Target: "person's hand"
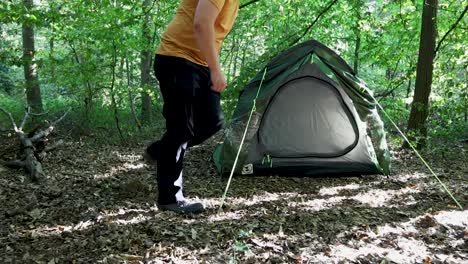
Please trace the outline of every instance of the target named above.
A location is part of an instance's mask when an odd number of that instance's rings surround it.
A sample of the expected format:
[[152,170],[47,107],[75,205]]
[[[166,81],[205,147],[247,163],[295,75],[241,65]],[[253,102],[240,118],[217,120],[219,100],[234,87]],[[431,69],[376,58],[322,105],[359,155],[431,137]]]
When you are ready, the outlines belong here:
[[223,92],[227,85],[227,81],[226,78],[223,73],[219,70],[217,71],[213,71],[211,74],[212,87],[211,88],[213,91],[221,93],[222,92]]

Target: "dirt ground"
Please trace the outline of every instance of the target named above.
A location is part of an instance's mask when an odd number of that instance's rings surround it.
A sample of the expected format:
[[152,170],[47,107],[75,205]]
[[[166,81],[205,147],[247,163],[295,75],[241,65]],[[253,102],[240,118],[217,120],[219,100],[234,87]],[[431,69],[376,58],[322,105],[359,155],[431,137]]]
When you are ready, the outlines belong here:
[[[23,171],[0,168],[0,263],[289,263],[468,263],[468,187],[467,144],[454,145],[450,153],[429,156],[429,162],[465,208],[460,210],[414,155],[404,151],[393,151],[393,174],[389,177],[382,176],[317,178],[267,176],[263,177],[235,177],[230,188],[227,207],[220,213],[218,209],[227,180],[217,176],[209,157],[216,142],[211,142],[190,150],[186,157],[185,182],[187,197],[200,200],[209,208],[201,215],[185,216],[169,212],[160,212],[155,206],[155,170],[142,162],[140,154],[144,144],[128,146],[101,146],[80,142],[69,142],[45,158],[44,168],[49,178],[47,182],[38,184],[29,182]],[[0,158],[9,158],[5,148],[0,153]]]

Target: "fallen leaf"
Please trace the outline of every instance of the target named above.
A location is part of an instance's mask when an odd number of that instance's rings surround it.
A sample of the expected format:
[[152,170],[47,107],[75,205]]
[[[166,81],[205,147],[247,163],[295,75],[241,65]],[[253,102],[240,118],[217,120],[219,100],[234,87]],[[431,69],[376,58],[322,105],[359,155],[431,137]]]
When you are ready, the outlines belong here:
[[33,209],[30,213],[29,211],[29,214],[34,220],[40,219],[42,217],[43,213],[40,209],[36,208],[37,209]]
[[192,228],[191,231],[191,238],[194,240],[198,239],[197,238],[197,231],[196,230]]
[[281,224],[279,230],[278,234],[280,237],[284,237],[284,233],[282,225]]
[[139,261],[143,260],[143,257],[141,256],[133,255],[125,254],[121,254],[120,257],[128,261]]

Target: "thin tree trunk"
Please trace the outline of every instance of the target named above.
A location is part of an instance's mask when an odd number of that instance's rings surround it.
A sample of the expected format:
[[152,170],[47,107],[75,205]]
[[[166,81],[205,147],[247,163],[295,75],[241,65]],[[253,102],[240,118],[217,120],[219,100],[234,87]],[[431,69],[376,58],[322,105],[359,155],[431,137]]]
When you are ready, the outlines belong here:
[[[152,53],[150,49],[151,41],[152,41],[151,36],[150,28],[151,20],[149,14],[146,14],[143,19],[142,31],[142,35],[144,44],[144,48],[141,52],[141,63],[140,67],[141,71],[141,86],[143,87],[143,91],[141,95],[142,99],[142,122],[148,125],[151,121],[152,115],[151,116],[152,111],[152,107],[151,98],[146,89],[148,89],[148,85],[150,84],[150,73],[151,57]],[[144,0],[142,7],[143,12],[147,12],[147,9],[151,7],[151,0]]]
[[127,72],[127,82],[129,93],[129,100],[131,112],[136,125],[137,125],[137,127],[140,132],[142,131],[142,127],[140,122],[136,113],[134,99],[134,94],[132,88],[132,67],[129,61],[128,57],[127,56],[125,60]]
[[361,32],[360,28],[361,14],[362,3],[361,0],[357,0],[356,3],[356,10],[357,18],[355,28],[354,28],[356,40],[355,41],[354,61],[353,69],[356,75],[358,74],[360,49],[361,45]]
[[413,136],[412,138],[416,140],[418,149],[426,146],[427,134],[427,120],[429,109],[429,95],[430,97],[432,83],[436,42],[437,28],[437,16],[438,0],[423,0],[424,4],[423,11],[420,44],[415,89],[408,125],[408,130]]
[[[86,79],[86,89],[84,101],[85,110],[84,113],[84,123],[82,127],[85,132],[86,133],[90,133],[90,114],[92,110],[93,106],[93,98],[94,96],[93,87],[88,77]],[[75,47],[72,42],[69,41],[68,43],[74,55],[74,58],[77,64],[81,65],[85,64],[80,57]]]
[[117,130],[119,134],[120,139],[123,141],[124,139],[122,131],[120,127],[120,122],[118,114],[117,102],[115,96],[116,92],[115,91],[116,76],[117,58],[117,48],[114,41],[113,40],[112,46],[113,44],[113,61],[111,70],[112,74],[112,78],[111,85],[110,90],[111,88],[111,97],[113,110],[114,118]]
[[236,77],[237,73],[237,68],[239,55],[240,47],[239,49],[240,45],[240,40],[237,40],[236,46],[236,50],[234,58],[233,73],[231,77],[231,79],[234,79]]
[[[55,38],[56,37],[52,36],[49,42],[49,61],[51,70],[50,71],[51,78],[54,80],[55,78],[55,62],[54,57],[55,45]],[[53,30],[53,35],[55,32],[55,30]]]
[[[409,98],[409,97],[411,93],[412,81],[411,77],[408,81],[408,83],[406,91],[406,97],[404,98]],[[405,107],[407,109],[409,108],[409,104],[406,104]]]
[[[40,86],[38,78],[38,66],[35,59],[35,49],[34,26],[32,21],[24,20],[22,25],[23,59],[24,72],[26,88],[27,101],[28,105],[32,108],[33,112],[38,113],[43,112],[43,108],[41,94]],[[25,9],[29,12],[34,8],[33,0],[23,0],[23,4]]]
[[464,106],[465,111],[464,116],[464,121],[467,122],[468,122],[468,101],[465,96],[464,102],[465,108]]

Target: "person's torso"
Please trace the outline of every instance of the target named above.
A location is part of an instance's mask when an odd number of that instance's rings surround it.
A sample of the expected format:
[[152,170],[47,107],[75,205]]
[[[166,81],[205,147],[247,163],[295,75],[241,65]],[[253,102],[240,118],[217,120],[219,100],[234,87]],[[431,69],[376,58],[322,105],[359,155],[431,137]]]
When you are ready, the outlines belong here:
[[[170,56],[180,57],[201,65],[206,66],[207,64],[200,51],[198,46],[193,28],[194,15],[198,4],[198,0],[182,0],[176,12],[175,16],[167,28],[162,37],[160,45],[156,53],[158,54]],[[239,7],[239,0],[208,0],[218,7],[220,11],[214,25],[216,45],[217,50],[219,50],[225,37],[230,31],[233,25],[237,15]]]

